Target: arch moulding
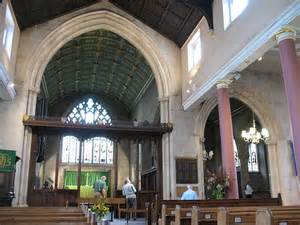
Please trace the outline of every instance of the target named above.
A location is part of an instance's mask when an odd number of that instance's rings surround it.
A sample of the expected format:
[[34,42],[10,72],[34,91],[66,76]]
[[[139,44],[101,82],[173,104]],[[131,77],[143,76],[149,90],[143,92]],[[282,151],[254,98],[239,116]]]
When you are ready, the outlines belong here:
[[[107,30],[117,34],[128,41],[139,50],[146,59],[152,69],[156,82],[158,90],[159,98],[168,97],[172,88],[176,86],[175,81],[171,76],[164,58],[160,55],[160,50],[154,42],[145,31],[127,19],[113,12],[106,10],[97,11],[86,13],[75,17],[67,21],[60,25],[48,34],[46,36],[35,48],[32,54],[24,64],[26,76],[26,83],[28,88],[36,91],[40,89],[41,80],[45,69],[47,65],[53,56],[64,44],[78,36],[87,32],[99,29]],[[31,106],[27,113],[34,113]]]
[[[282,132],[271,110],[269,109],[268,104],[263,97],[251,90],[246,87],[237,86],[229,86],[229,93],[230,97],[235,98],[241,101],[249,107],[257,116],[262,126],[267,128],[269,130],[271,139],[268,141],[271,143],[276,143],[276,140],[283,137]],[[202,106],[199,112],[195,123],[194,134],[200,135],[198,137],[204,140],[204,134],[206,122],[211,112],[217,105],[217,100],[216,96],[212,96],[212,97],[206,100]]]
[[[172,78],[169,69],[170,67],[163,56],[161,50],[147,32],[133,22],[107,9],[104,9],[82,14],[71,19],[59,25],[48,33],[42,38],[32,45],[31,49],[33,49],[32,53],[28,53],[20,69],[25,77],[25,86],[28,91],[27,99],[26,114],[34,115],[35,113],[37,94],[40,89],[41,82],[44,71],[47,65],[53,56],[64,44],[78,36],[87,32],[99,29],[103,29],[115,33],[125,39],[138,49],[150,65],[156,81],[158,91],[159,99],[167,99],[176,89],[176,78]],[[27,194],[28,184],[28,177],[31,140],[31,131],[28,129],[24,129],[22,156],[23,162],[21,168],[16,171],[18,177],[15,184],[16,196],[15,205],[27,206]],[[168,115],[169,107],[162,107],[161,111],[161,115]],[[166,116],[162,118],[167,122],[169,118]],[[164,146],[169,147],[168,142]],[[169,141],[164,139],[164,143]]]
[[[268,128],[270,135],[270,139],[267,143],[268,147],[268,160],[270,171],[270,178],[271,192],[273,197],[277,197],[277,193],[280,193],[279,177],[277,153],[277,146],[278,140],[283,139],[283,133],[265,99],[256,92],[245,87],[241,85],[237,86],[233,85],[229,87],[229,96],[235,98],[241,101],[249,107],[257,116],[262,126]],[[207,120],[211,112],[217,105],[217,100],[216,96],[212,96],[212,97],[206,100],[202,106],[195,121],[194,134],[199,136],[199,142],[205,139],[204,133]]]

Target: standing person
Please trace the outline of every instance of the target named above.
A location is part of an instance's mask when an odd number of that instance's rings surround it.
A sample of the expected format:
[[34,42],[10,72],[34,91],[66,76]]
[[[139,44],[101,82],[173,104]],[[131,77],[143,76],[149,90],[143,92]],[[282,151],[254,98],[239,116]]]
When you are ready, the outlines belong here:
[[[130,181],[129,178],[126,178],[123,185],[122,190],[123,196],[127,197],[126,198],[126,209],[136,209],[136,190],[134,186]],[[134,221],[136,218],[136,213],[134,213]],[[128,219],[128,215],[126,212],[126,219]],[[131,216],[132,218],[132,214],[131,212]]]
[[197,193],[194,191],[193,190],[191,185],[187,185],[187,189],[182,195],[181,200],[194,200],[198,199]]
[[246,183],[245,190],[246,199],[247,198],[252,198],[253,192],[254,192],[253,189],[250,184],[249,181]]
[[106,176],[102,176],[101,179],[95,182],[94,193],[95,191],[95,197],[101,197],[106,198],[107,196],[107,191],[106,180]]

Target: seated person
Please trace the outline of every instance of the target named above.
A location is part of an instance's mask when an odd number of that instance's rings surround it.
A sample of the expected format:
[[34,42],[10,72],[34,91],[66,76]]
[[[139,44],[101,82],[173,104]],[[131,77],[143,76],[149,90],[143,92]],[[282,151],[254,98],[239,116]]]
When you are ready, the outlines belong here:
[[194,191],[193,190],[191,185],[187,185],[187,189],[182,195],[181,200],[197,200],[198,198],[197,193]]

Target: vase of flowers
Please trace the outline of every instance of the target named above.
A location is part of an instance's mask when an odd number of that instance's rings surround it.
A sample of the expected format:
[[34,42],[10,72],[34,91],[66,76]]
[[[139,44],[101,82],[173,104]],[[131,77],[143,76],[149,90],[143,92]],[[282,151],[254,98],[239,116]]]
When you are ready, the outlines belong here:
[[94,205],[91,209],[92,212],[96,212],[95,213],[97,217],[98,221],[102,221],[102,220],[106,215],[109,211],[109,209],[106,205],[106,199],[104,198],[100,198]]
[[229,177],[221,173],[217,174],[208,170],[206,174],[205,184],[206,188],[206,192],[208,199],[224,199],[228,191],[229,187]]

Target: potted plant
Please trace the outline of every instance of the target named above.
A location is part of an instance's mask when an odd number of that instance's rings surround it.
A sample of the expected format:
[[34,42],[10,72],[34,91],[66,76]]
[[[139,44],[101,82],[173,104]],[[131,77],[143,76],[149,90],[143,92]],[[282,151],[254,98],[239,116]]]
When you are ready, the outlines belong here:
[[109,212],[109,208],[106,205],[106,199],[104,198],[100,198],[94,205],[91,209],[92,212],[95,212],[96,215],[99,222],[100,220],[101,224],[104,218],[107,214]]
[[206,191],[206,192],[208,199],[224,199],[224,198],[228,191],[229,187],[229,177],[223,174],[217,174],[208,170],[207,173],[205,181]]

